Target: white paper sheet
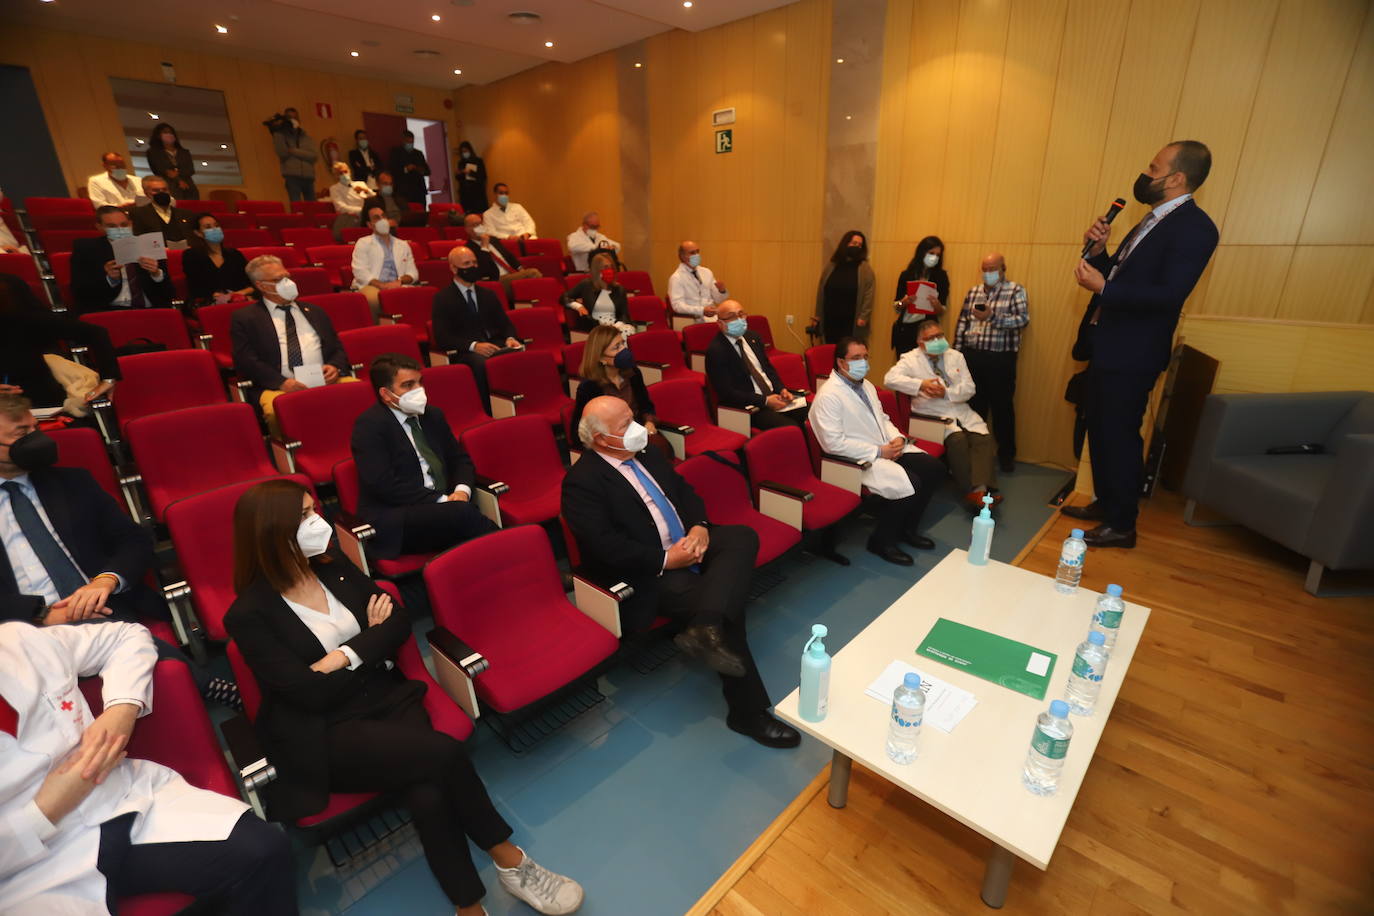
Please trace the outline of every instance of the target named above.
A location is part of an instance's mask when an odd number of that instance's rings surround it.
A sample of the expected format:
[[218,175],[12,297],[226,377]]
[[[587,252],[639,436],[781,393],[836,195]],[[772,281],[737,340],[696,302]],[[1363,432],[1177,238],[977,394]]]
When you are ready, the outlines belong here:
[[964,690],[953,686],[901,660],[893,660],[881,674],[864,690],[867,695],[890,706],[896,688],[902,683],[905,673],[914,672],[920,675],[926,695],[924,721],[947,733],[951,732],[974,707],[978,701],[974,695]]
[[138,256],[150,258],[155,261],[165,260],[166,256],[166,242],[162,233],[147,233],[135,236],[138,243]]
[[323,373],[323,365],[302,365],[293,367],[293,374],[295,379],[311,388],[321,387],[326,384]]
[[139,252],[140,244],[137,236],[124,237],[111,240],[114,261],[121,266],[127,264],[136,262],[140,256]]

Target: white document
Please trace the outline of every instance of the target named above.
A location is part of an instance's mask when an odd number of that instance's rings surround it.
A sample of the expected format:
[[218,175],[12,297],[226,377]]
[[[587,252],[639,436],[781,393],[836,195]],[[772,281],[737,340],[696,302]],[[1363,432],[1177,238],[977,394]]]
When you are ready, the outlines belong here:
[[1028,663],[1025,669],[1030,673],[1039,676],[1044,676],[1048,670],[1049,665],[1051,660],[1049,656],[1036,652],[1032,652]]
[[326,384],[322,365],[302,365],[293,367],[293,378],[311,388],[321,387]]
[[803,397],[794,397],[794,400],[787,405],[781,408],[778,412],[786,412],[798,409],[807,406],[807,400]]
[[138,236],[130,236],[111,240],[114,261],[121,266],[126,264],[138,262],[140,245]]
[[134,236],[138,243],[138,256],[150,258],[155,261],[166,259],[166,242],[163,234],[155,232]]
[[905,674],[912,672],[918,673],[922,681],[922,688],[926,693],[924,721],[949,734],[976,705],[978,700],[973,694],[949,684],[903,661],[893,660],[876,680],[864,690],[867,695],[890,706],[896,689],[903,681]]

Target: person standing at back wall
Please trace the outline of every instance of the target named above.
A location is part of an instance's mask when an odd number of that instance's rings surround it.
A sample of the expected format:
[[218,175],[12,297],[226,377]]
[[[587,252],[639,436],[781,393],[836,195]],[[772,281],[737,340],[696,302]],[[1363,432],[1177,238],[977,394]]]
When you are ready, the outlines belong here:
[[1014,403],[1018,354],[1022,330],[1029,322],[1027,296],[1024,287],[1006,278],[1006,261],[1001,253],[986,254],[981,263],[982,281],[967,292],[957,321],[954,346],[964,357],[977,390],[969,406],[990,421],[997,440],[1000,470],[1005,473],[1014,472],[1016,449]]

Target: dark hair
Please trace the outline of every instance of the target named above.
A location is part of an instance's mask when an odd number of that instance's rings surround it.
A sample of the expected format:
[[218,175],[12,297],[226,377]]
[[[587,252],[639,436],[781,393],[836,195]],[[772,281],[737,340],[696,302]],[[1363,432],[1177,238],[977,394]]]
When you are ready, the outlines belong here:
[[498,189],[505,187],[508,192],[509,188],[508,183],[502,182],[498,182],[493,185],[493,192],[498,193]]
[[[186,238],[188,246],[193,249],[201,251],[208,251],[207,241],[193,231]],[[196,230],[201,230],[200,222],[206,218],[211,218],[218,222],[218,218],[216,214],[208,211],[204,211],[196,214],[191,221],[191,227]]]
[[369,214],[372,209],[381,209],[385,216],[386,208],[384,198],[380,196],[374,196],[366,199],[359,214],[360,222],[360,227],[365,228],[370,226]]
[[830,259],[832,263],[840,263],[844,258],[846,249],[848,248],[852,239],[857,236],[863,239],[863,243],[861,247],[862,254],[861,261],[867,258],[868,252],[866,236],[859,230],[852,229],[845,232]]
[[923,259],[926,253],[937,247],[943,250],[944,244],[940,238],[932,235],[921,239],[916,248],[912,258],[905,269],[909,273],[914,273],[917,278],[921,277],[924,272],[929,271],[928,277],[934,278],[936,272],[943,273],[943,258],[941,254],[941,263],[934,268],[926,269],[923,263]]
[[367,130],[363,129],[356,129],[354,135],[355,143],[360,134],[365,134]]
[[847,360],[849,348],[854,344],[867,345],[865,341],[852,336],[847,336],[840,338],[835,345],[833,360],[837,363],[841,360]]
[[465,147],[475,157],[477,156],[475,149],[467,139],[460,142],[459,149],[460,154]]
[[261,577],[276,591],[285,592],[303,577],[310,574],[310,565],[295,538],[301,519],[302,496],[310,491],[303,485],[285,477],[261,482],[245,491],[238,500],[233,515],[234,571],[233,579],[235,591],[240,593]]
[[98,224],[102,216],[111,213],[125,213],[123,208],[111,205],[103,205],[95,209],[95,219]]
[[404,137],[408,137],[414,140],[414,133],[409,130],[403,130],[401,136]]
[[283,116],[285,116],[287,112],[296,112],[297,115],[299,115],[299,109],[294,106],[288,106],[282,109]]
[[943,332],[943,327],[938,319],[934,317],[927,317],[917,322],[915,329],[916,338],[919,338],[921,332],[924,327],[928,325],[933,325],[938,328]]
[[408,355],[393,353],[387,353],[375,357],[369,366],[369,378],[375,396],[381,401],[381,397],[378,390],[382,388],[391,388],[399,371],[404,370],[422,371],[422,366],[418,361]]
[[122,154],[116,151],[109,151],[102,154],[101,158],[102,166],[105,161],[111,157],[115,157],[123,161],[126,158]]
[[147,142],[149,150],[164,148],[159,139],[159,135],[165,130],[172,131],[174,138],[174,146],[177,150],[183,148],[180,142],[178,133],[170,123],[164,122],[159,122],[153,129]]
[[1209,175],[1212,159],[1209,148],[1203,143],[1193,140],[1184,140],[1171,143],[1175,150],[1172,168],[1184,174],[1190,193],[1200,187]]
[[384,169],[376,173],[376,177],[380,179],[383,175],[389,178],[391,177],[394,183],[394,177],[389,170]]

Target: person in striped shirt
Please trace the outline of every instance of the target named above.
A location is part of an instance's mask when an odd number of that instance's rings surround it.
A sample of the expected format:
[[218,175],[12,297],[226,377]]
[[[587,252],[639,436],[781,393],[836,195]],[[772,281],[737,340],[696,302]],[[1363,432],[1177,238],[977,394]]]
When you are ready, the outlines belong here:
[[956,327],[955,348],[963,354],[976,388],[970,407],[991,422],[998,445],[999,469],[1006,474],[1014,471],[1016,450],[1014,403],[1018,354],[1021,334],[1029,321],[1027,296],[1024,287],[1006,278],[1006,261],[1001,253],[986,254],[981,263],[982,281],[966,293]]

